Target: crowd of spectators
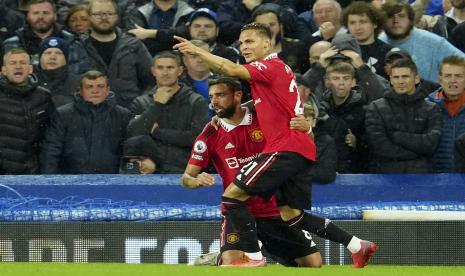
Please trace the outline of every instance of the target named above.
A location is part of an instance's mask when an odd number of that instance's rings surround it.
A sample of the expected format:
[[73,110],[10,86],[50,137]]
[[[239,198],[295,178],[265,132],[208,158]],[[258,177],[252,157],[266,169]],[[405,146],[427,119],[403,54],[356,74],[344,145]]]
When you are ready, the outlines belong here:
[[[194,140],[214,114],[209,104],[208,81],[221,76],[195,56],[182,55],[173,49],[175,35],[189,39],[197,46],[237,63],[245,62],[239,52],[238,36],[242,26],[250,22],[266,24],[271,29],[273,51],[295,71],[304,108],[316,117],[315,132],[316,144],[325,147],[318,152],[332,152],[318,158],[334,158],[332,169],[342,173],[402,173],[465,172],[465,16],[465,0],[444,0],[442,7],[435,1],[418,0],[412,3],[403,0],[345,1],[326,0],[59,0],[0,0],[0,52],[1,56],[0,95],[0,174],[183,173]],[[249,91],[248,83],[243,83],[243,91]]]

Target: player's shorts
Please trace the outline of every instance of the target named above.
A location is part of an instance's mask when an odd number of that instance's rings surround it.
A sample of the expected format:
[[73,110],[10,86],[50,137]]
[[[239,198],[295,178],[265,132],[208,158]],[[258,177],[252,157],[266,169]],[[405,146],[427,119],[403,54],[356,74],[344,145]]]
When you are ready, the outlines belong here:
[[[313,241],[311,236],[307,231],[303,231],[292,227],[288,227],[279,217],[273,217],[271,218],[256,218],[257,230],[258,237],[262,245],[261,249],[264,256],[271,258],[281,264],[287,266],[297,266],[295,259],[319,252],[317,246]],[[223,217],[221,233],[221,246],[220,251],[223,252],[229,250],[243,250],[239,236],[227,218]]]
[[236,176],[234,183],[250,195],[258,196],[266,200],[276,193],[277,199],[278,206],[288,205],[293,208],[300,209],[311,209],[311,180],[312,178],[310,173],[312,162],[299,154],[291,152],[276,152],[278,153],[261,154],[255,159],[245,165]]

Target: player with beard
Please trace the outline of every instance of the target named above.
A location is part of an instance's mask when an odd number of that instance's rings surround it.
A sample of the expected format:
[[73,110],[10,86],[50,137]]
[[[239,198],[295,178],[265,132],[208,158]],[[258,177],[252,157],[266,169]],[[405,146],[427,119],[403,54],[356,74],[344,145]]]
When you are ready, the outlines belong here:
[[[220,119],[218,130],[209,124],[197,138],[192,150],[190,159],[182,178],[182,184],[187,188],[196,189],[202,187],[208,187],[214,184],[215,180],[214,176],[202,171],[211,161],[222,178],[224,190],[230,184],[241,167],[260,153],[264,147],[265,141],[257,120],[255,113],[247,108],[241,106],[242,92],[240,82],[234,79],[225,77],[209,81],[209,94],[213,108]],[[295,228],[289,228],[280,218],[279,211],[274,197],[267,202],[258,196],[247,199],[246,204],[256,219],[259,239],[263,244],[263,249],[270,254],[273,259],[284,265],[289,266],[321,267],[322,263],[321,255],[311,237],[306,231],[302,231]],[[216,260],[218,265],[229,265],[235,260],[243,258],[242,241],[230,221],[224,207],[222,207],[223,215],[222,224],[220,257]],[[213,259],[218,254],[213,254]],[[261,265],[265,265],[264,261]]]
[[90,2],[89,7],[89,11],[91,22],[91,31],[89,36],[83,38],[84,45],[93,63],[95,69],[101,72],[106,72],[108,78],[118,104],[126,107],[130,105],[134,98],[141,95],[146,90],[153,86],[153,78],[150,73],[151,63],[151,55],[141,41],[136,38],[121,31],[117,26],[119,19],[116,3],[110,0],[95,0]]
[[252,95],[261,129],[266,140],[264,148],[259,156],[243,166],[232,182],[226,188],[222,197],[222,203],[243,244],[243,251],[247,253],[247,258],[234,261],[231,265],[240,266],[257,266],[263,264],[263,259],[258,242],[257,231],[253,216],[247,208],[245,201],[252,196],[258,196],[266,200],[276,194],[281,217],[289,226],[315,233],[331,232],[353,253],[354,267],[364,267],[378,248],[375,244],[349,235],[338,228],[328,220],[318,219],[303,210],[311,208],[311,177],[308,173],[316,156],[316,149],[312,139],[306,133],[289,129],[289,123],[293,117],[303,115],[303,107],[298,92],[294,74],[290,68],[272,52],[272,33],[268,27],[259,23],[250,23],[243,27],[239,38],[241,52],[247,64],[242,65],[214,55],[194,45],[184,38],[174,37],[181,42],[174,46],[184,54],[197,55],[213,69],[226,76],[236,77],[249,82],[251,86]]
[[430,32],[424,30],[418,29],[414,27],[414,11],[408,2],[402,2],[390,1],[383,4],[382,9],[387,19],[384,25],[385,33],[381,34],[379,39],[393,46],[401,49],[409,53],[418,68],[420,77],[429,81],[439,82],[439,68],[442,61],[446,56],[457,55],[465,58],[465,54],[455,47],[444,38]]
[[24,27],[17,30],[14,37],[7,39],[3,42],[3,53],[11,49],[20,47],[26,50],[31,55],[31,64],[36,67],[39,63],[39,46],[42,40],[50,36],[58,37],[64,40],[69,46],[69,51],[68,58],[70,69],[77,74],[83,73],[89,69],[89,61],[86,52],[83,48],[81,41],[73,34],[67,31],[60,25],[56,23],[56,10],[55,3],[51,0],[32,0],[27,2],[27,10],[26,23]]

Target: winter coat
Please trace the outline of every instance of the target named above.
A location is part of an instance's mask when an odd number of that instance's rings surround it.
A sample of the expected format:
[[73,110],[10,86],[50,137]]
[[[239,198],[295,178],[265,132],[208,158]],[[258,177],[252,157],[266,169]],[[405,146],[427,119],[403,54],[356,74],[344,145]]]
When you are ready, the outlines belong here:
[[438,105],[440,109],[443,124],[442,129],[442,133],[439,145],[433,157],[433,170],[436,172],[454,172],[454,143],[459,136],[465,133],[465,106],[462,107],[456,117],[451,117],[445,106],[444,97],[442,90],[432,93],[428,96],[428,100]]
[[440,141],[442,126],[442,120],[438,106],[424,99],[422,94],[417,92],[412,95],[399,95],[392,91],[384,96],[384,98],[374,101],[368,105],[366,113],[366,134],[371,153],[369,171],[375,173],[424,173],[431,172],[431,159]]
[[[183,84],[180,84],[181,88],[166,104],[157,103],[153,99],[153,92],[136,98],[130,108],[135,115],[140,115],[131,121],[128,127],[128,133],[131,137],[141,135],[151,135],[155,141],[158,151],[156,155],[157,172],[162,173],[183,173],[188,161],[193,142],[208,120],[208,107],[207,103],[202,96],[196,93]],[[158,127],[154,128],[154,123],[158,124]],[[153,91],[157,91],[155,86]]]
[[80,95],[76,95],[74,102],[58,108],[51,121],[51,125],[47,130],[40,157],[41,161],[41,172],[45,174],[107,174],[118,173],[123,141],[126,136],[126,128],[131,116],[129,110],[117,105],[113,93],[111,93],[103,103],[96,105],[84,101]]
[[53,105],[50,93],[44,88],[39,86],[36,78],[32,74],[29,79],[29,83],[25,86],[18,86],[11,83],[4,77],[0,77],[0,174],[36,174],[39,170],[38,156],[39,152],[39,146],[42,140],[46,125],[50,115],[53,111]]
[[68,64],[64,66],[53,70],[39,70],[37,74],[39,81],[40,85],[48,89],[51,93],[53,102],[56,108],[69,103],[73,102],[74,98],[74,94],[78,91],[80,84],[80,77],[69,70]]
[[84,45],[96,69],[103,73],[108,77],[111,89],[115,94],[117,104],[127,108],[136,97],[141,95],[154,84],[154,80],[150,70],[152,63],[152,58],[145,46],[136,38],[117,29],[117,43],[109,65],[104,61],[97,50],[92,43],[89,35],[83,38]]

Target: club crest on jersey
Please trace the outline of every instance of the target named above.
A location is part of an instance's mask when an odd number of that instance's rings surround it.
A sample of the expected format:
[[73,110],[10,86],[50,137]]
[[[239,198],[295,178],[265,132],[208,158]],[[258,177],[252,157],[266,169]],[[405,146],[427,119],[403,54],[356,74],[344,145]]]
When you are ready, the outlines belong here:
[[256,61],[249,64],[257,68],[258,70],[263,71],[263,69],[267,69],[267,66],[264,64],[260,62]]
[[194,145],[194,152],[199,153],[204,153],[206,151],[207,147],[206,143],[204,141],[198,140]]
[[259,142],[263,141],[263,134],[261,130],[257,128],[249,131],[249,135],[253,142]]
[[238,242],[239,241],[239,237],[238,234],[234,233],[230,233],[232,234],[228,234],[227,237],[227,243],[232,244],[234,244]]

